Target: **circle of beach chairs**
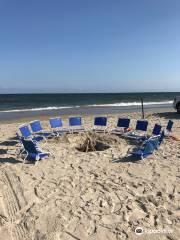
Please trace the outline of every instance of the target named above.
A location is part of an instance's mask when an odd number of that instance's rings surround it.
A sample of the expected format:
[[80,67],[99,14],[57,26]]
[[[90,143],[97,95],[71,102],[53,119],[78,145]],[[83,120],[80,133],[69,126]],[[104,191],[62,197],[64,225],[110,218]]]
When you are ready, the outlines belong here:
[[130,141],[135,141],[141,144],[139,148],[135,151],[130,152],[129,155],[140,157],[142,159],[150,155],[156,150],[157,150],[163,141],[164,137],[169,135],[171,133],[173,125],[173,121],[169,120],[165,129],[163,131],[161,125],[156,123],[149,136],[147,132],[148,128],[148,121],[143,119],[137,120],[136,124],[135,129],[131,128],[131,119],[127,118],[118,118],[116,127],[112,129],[108,128],[108,117],[95,117],[94,119],[93,128],[86,128],[83,121],[82,117],[77,117],[68,117],[68,126],[65,127],[63,121],[60,117],[52,118],[49,119],[49,124],[50,130],[45,130],[42,126],[41,122],[38,120],[31,121],[29,124],[24,124],[19,127],[19,133],[17,133],[17,137],[21,144],[20,154],[23,155],[24,153],[24,160],[29,159],[39,160],[50,155],[54,155],[50,151],[44,152],[39,148],[38,143],[39,141],[43,141],[47,142],[49,138],[58,137],[67,134],[71,134],[78,133],[80,134],[92,131],[93,133],[114,134],[124,138]]

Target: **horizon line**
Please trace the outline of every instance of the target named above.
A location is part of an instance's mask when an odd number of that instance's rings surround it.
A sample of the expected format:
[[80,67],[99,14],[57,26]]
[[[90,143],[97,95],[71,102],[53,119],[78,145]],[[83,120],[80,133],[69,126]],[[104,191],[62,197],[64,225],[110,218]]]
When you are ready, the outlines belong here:
[[127,92],[125,91],[121,91],[123,92],[15,92],[17,93],[13,92],[9,92],[3,93],[3,92],[1,93],[0,91],[0,95],[4,95],[9,94],[13,95],[18,94],[28,94],[26,95],[35,94],[121,94],[125,93],[123,94],[134,93],[180,93],[180,91],[133,91],[135,92],[131,91]]

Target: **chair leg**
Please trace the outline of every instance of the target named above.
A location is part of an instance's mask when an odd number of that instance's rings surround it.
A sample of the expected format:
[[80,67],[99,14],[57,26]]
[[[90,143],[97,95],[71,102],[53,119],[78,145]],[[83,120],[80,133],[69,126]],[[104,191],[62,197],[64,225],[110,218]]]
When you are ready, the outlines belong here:
[[46,145],[47,143],[47,138],[44,136],[42,136],[45,141]]
[[49,154],[54,158],[55,158],[55,154],[51,151],[49,151]]
[[50,150],[47,148],[47,152],[46,153],[53,157],[54,158],[55,158],[55,154]]
[[27,153],[23,161],[23,164],[25,164],[25,162],[28,156],[28,153]]

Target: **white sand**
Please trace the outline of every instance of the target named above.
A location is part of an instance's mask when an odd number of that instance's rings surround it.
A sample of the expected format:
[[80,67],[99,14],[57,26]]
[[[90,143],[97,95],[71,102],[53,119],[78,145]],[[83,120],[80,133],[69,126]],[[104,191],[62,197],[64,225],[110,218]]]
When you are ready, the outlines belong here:
[[[121,138],[113,137],[111,147],[105,151],[84,153],[75,149],[84,137],[80,135],[71,135],[48,141],[48,146],[41,142],[41,146],[45,151],[47,147],[55,154],[55,158],[51,157],[42,160],[34,164],[23,164],[21,158],[18,159],[16,154],[20,146],[13,139],[18,128],[18,123],[0,125],[1,136],[0,153],[0,240],[22,240],[26,239],[39,240],[88,240],[141,239],[167,239],[176,240],[180,239],[180,200],[179,196],[180,190],[180,142],[168,138],[156,153],[144,160],[134,162],[130,161],[126,162],[122,161],[128,150],[134,147]],[[174,126],[173,131],[180,136],[180,121],[177,114],[163,115],[149,115],[147,118],[150,124],[149,133],[155,123],[161,123],[164,127],[167,123],[168,117],[174,116]],[[141,227],[147,232],[139,236],[134,233],[135,227]],[[121,114],[133,118],[133,125],[140,116],[139,114]],[[89,129],[93,118],[89,116],[85,118],[86,128]],[[113,115],[109,119],[110,127],[116,124],[117,116]],[[163,233],[150,233],[146,231],[159,229],[160,232],[169,230],[171,234]],[[48,127],[47,122],[43,122],[44,127]],[[118,163],[113,161],[119,159]]]

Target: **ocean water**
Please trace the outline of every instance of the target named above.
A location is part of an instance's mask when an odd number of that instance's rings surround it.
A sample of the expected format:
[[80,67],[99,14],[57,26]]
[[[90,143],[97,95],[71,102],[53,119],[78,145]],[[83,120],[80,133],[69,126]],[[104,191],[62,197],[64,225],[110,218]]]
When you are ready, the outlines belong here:
[[0,94],[0,110],[1,114],[9,112],[41,111],[56,110],[72,108],[93,107],[97,107],[95,108],[102,107],[125,107],[140,106],[142,97],[145,106],[158,105],[162,105],[171,106],[175,96],[180,95],[180,93],[161,93],[155,92],[157,93],[107,93],[69,94]]

